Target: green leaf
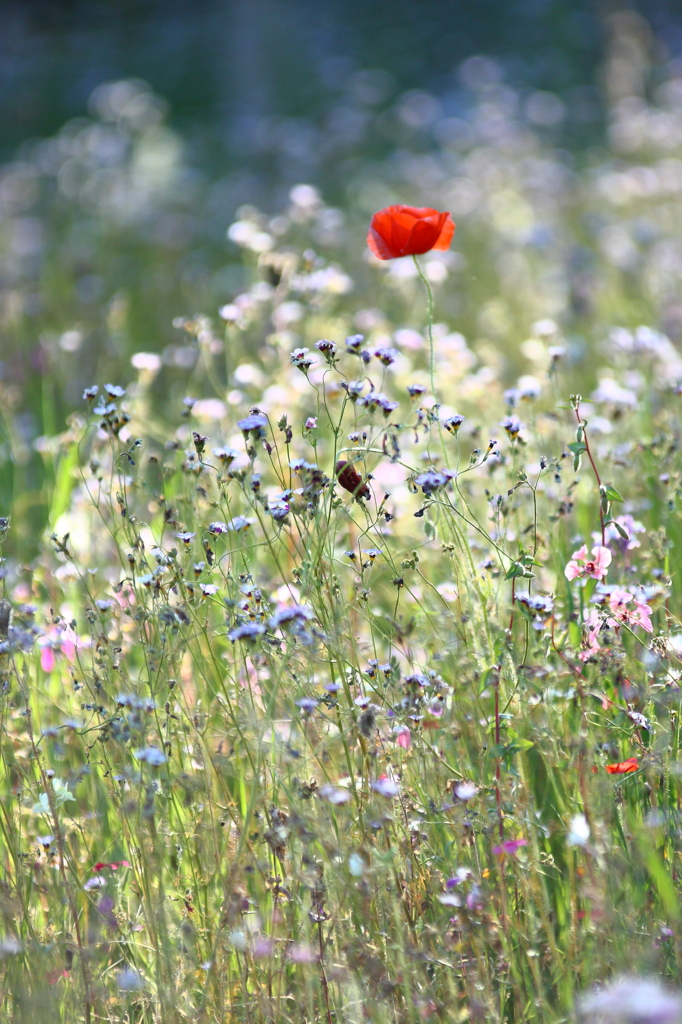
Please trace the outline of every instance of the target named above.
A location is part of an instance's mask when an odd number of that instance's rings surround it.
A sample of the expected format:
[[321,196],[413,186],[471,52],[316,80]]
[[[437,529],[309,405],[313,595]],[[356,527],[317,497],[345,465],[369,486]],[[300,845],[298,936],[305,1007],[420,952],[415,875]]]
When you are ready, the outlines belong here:
[[629,542],[630,537],[626,530],[615,520],[612,519],[605,522],[605,526],[614,526],[617,531],[622,539]]
[[54,489],[51,496],[49,519],[49,525],[53,528],[61,515],[68,509],[72,491],[76,483],[75,471],[79,461],[78,445],[72,442],[66,451],[61,454],[57,468]]
[[579,649],[581,645],[581,631],[579,625],[575,622],[569,622],[569,636],[571,643],[574,648]]
[[610,485],[605,485],[602,487],[602,491],[607,500],[611,502],[615,501],[620,502],[624,500],[620,494],[617,489],[616,489]]

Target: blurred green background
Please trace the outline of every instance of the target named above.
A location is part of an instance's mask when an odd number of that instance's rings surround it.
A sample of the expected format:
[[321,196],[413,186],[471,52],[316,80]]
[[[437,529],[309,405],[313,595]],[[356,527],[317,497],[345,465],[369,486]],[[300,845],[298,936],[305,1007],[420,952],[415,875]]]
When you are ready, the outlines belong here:
[[[682,322],[674,217],[642,205],[677,199],[677,185],[627,195],[638,206],[624,222],[625,205],[607,211],[613,192],[608,176],[627,163],[677,160],[682,34],[680,5],[656,0],[627,5],[587,0],[260,0],[140,0],[136,2],[19,2],[0,3],[0,458],[0,507],[19,509],[26,548],[45,525],[43,438],[62,430],[88,384],[132,380],[131,356],[139,351],[163,354],[155,394],[160,410],[171,395],[180,398],[198,358],[196,343],[172,325],[176,318],[203,312],[223,331],[217,312],[255,281],[258,252],[226,236],[235,218],[255,223],[279,245],[277,215],[287,211],[292,187],[302,182],[316,186],[323,200],[311,231],[295,234],[296,217],[288,217],[281,245],[300,250],[313,244],[319,265],[340,264],[353,278],[352,296],[344,298],[344,317],[381,306],[394,328],[420,326],[424,304],[415,291],[377,289],[376,272],[364,261],[364,234],[371,211],[394,200],[451,208],[459,225],[452,258],[438,284],[436,313],[478,345],[479,358],[508,360],[511,374],[520,368],[514,354],[538,317],[553,316],[568,339],[572,361],[585,360],[604,325],[650,323],[677,340]],[[229,341],[223,385],[241,359],[256,360],[273,326],[264,315]],[[642,110],[668,110],[665,124],[642,129]],[[678,169],[670,165],[659,177],[677,181]]]

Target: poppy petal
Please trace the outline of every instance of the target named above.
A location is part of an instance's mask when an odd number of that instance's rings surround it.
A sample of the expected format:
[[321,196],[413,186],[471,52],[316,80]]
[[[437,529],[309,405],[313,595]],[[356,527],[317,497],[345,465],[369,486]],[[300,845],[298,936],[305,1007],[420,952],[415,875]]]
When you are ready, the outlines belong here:
[[639,763],[637,757],[632,757],[622,762],[606,765],[606,771],[610,774],[623,774],[636,771],[639,769]]
[[367,244],[376,257],[382,260],[392,259],[397,255],[391,246],[384,239],[375,225],[373,220],[367,236]]
[[419,255],[427,252],[433,249],[439,238],[441,232],[440,225],[440,214],[435,217],[431,216],[416,221],[410,235],[409,241],[406,250],[406,255]]
[[437,241],[433,247],[436,251],[446,251],[450,246],[455,233],[456,226],[452,219],[451,215],[449,212],[444,215],[439,236]]

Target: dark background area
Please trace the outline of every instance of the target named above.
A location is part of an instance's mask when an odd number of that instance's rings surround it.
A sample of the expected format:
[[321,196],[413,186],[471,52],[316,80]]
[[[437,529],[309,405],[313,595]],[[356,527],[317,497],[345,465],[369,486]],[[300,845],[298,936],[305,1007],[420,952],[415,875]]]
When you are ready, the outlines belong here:
[[[139,76],[170,103],[172,123],[212,160],[234,163],[254,157],[254,124],[270,115],[319,122],[357,68],[379,68],[389,73],[396,93],[419,87],[443,97],[451,111],[465,102],[455,70],[468,55],[482,52],[497,59],[514,87],[555,91],[570,103],[590,92],[598,98],[606,19],[611,11],[624,6],[591,0],[374,0],[123,0],[113,1],[6,0],[0,4],[0,159],[7,159],[23,140],[52,134],[69,118],[83,114],[91,91],[102,81]],[[634,8],[648,19],[658,38],[662,61],[682,50],[682,9],[670,0],[641,0]],[[577,128],[578,142],[598,130],[598,118],[583,117]],[[576,125],[569,122],[564,130],[576,134]]]

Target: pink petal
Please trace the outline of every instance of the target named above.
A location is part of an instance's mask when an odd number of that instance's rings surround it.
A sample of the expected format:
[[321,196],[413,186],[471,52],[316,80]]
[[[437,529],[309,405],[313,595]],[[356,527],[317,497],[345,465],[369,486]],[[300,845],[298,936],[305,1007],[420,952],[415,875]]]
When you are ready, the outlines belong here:
[[396,739],[396,744],[405,749],[409,749],[411,746],[411,732],[408,726],[404,726],[397,732]]
[[40,659],[41,667],[45,673],[49,673],[53,671],[56,663],[56,659],[54,651],[51,647],[47,646],[43,648],[42,647]]

